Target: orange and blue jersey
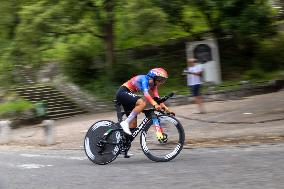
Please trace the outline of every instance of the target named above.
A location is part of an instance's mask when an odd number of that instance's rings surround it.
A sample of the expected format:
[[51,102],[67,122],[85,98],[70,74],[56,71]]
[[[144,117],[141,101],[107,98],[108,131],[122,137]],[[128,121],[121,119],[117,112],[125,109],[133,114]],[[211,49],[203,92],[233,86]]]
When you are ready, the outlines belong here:
[[144,95],[147,100],[153,105],[157,104],[156,103],[150,94],[152,94],[154,98],[155,97],[159,97],[158,92],[157,86],[150,87],[149,84],[149,80],[152,78],[146,75],[137,75],[129,80],[122,85],[126,87],[132,92],[143,92]]

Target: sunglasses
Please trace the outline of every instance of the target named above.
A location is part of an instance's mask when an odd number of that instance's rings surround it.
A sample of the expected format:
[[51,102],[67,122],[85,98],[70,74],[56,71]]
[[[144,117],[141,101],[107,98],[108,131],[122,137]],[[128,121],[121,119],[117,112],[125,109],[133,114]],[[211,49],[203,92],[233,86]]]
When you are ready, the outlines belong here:
[[165,83],[167,79],[163,77],[157,77],[156,80],[157,81],[161,83]]

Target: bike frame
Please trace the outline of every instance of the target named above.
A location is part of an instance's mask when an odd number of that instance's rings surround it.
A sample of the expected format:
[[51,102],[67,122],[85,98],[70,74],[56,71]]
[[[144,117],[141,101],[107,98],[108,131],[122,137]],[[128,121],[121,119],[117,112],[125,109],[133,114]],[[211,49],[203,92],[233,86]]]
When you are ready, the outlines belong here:
[[[134,132],[133,132],[131,136],[133,137],[133,139],[145,128],[147,124],[149,124],[152,120],[152,116],[158,116],[153,112],[153,110],[151,109],[149,110],[145,110],[143,111],[145,115],[145,117],[140,124],[136,127],[138,129]],[[105,140],[108,135],[115,131],[119,131],[118,130],[122,131],[122,128],[117,128],[119,129],[112,129],[108,131],[105,133],[103,138],[101,139],[104,140]],[[147,113],[151,113],[151,117],[148,115],[147,117]],[[123,134],[125,135],[124,132]]]
[[134,132],[133,132],[131,136],[133,137],[133,139],[138,135],[143,128],[145,128],[146,125],[151,121],[152,121],[152,118],[148,118],[146,115],[145,118],[143,120],[136,128],[139,128]]
[[[134,132],[131,135],[133,139],[145,128],[147,124],[149,124],[152,120],[154,115],[156,117],[158,116],[154,113],[154,109],[148,109],[150,110],[145,110],[141,111],[145,114],[145,118],[142,121],[136,128],[139,128]],[[122,132],[125,137],[127,135],[124,133],[122,128],[119,128],[115,129],[109,129],[103,136],[97,144],[97,146],[101,147],[100,153],[101,152],[104,150],[104,143],[112,144],[117,145],[117,143],[112,143],[106,142],[108,137],[113,132],[118,131],[122,131]],[[125,114],[125,112],[118,111],[118,115],[120,115],[121,117],[118,117],[118,120],[122,120],[122,117],[121,115]],[[116,123],[119,124],[120,122]],[[131,141],[130,142],[131,144]]]
[[[148,123],[154,119],[152,118],[157,118],[157,115],[154,113],[155,109],[151,108],[153,109],[147,109],[142,111],[145,115],[145,117],[140,124],[136,127],[138,129],[134,132],[133,132],[131,136],[133,137],[133,139],[139,134],[141,130],[143,130]],[[128,112],[122,112],[121,109],[121,105],[115,101],[114,100],[116,109],[118,122],[119,124],[123,119],[122,120],[123,115],[124,115]]]

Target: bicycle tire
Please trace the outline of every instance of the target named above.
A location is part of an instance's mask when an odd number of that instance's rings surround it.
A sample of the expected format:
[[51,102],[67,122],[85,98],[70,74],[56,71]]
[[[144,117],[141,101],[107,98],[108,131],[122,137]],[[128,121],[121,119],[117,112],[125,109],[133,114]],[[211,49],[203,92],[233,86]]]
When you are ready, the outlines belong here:
[[174,117],[167,115],[159,115],[158,118],[160,122],[161,127],[163,128],[164,132],[167,136],[167,141],[166,139],[165,143],[160,143],[156,137],[154,127],[151,131],[152,125],[153,124],[148,124],[145,128],[141,133],[140,138],[140,142],[141,148],[144,153],[150,160],[158,162],[167,162],[175,158],[181,151],[182,150],[185,138],[184,130],[180,122]]
[[115,130],[109,134],[109,135],[104,146],[104,150],[100,153],[100,152],[102,148],[97,145],[100,140],[101,140],[105,133],[111,129],[115,129],[115,124],[113,121],[107,120],[102,120],[93,124],[88,130],[85,137],[84,144],[84,149],[87,156],[92,162],[96,164],[103,165],[107,164],[115,160],[118,155],[119,155],[120,151],[120,147],[119,143],[121,139],[121,135],[119,131]]

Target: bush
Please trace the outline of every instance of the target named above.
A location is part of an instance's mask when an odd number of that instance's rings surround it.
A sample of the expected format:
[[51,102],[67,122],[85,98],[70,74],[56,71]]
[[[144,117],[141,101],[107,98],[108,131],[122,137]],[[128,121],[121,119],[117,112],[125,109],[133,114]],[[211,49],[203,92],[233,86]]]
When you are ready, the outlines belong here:
[[244,80],[254,80],[267,79],[266,73],[263,71],[259,69],[253,69],[255,70],[250,70],[246,72],[245,73],[243,77]]
[[98,78],[99,72],[97,68],[96,68],[94,55],[92,51],[92,48],[85,46],[77,46],[75,47],[70,47],[69,51],[65,57],[64,62],[62,68],[64,73],[70,78],[72,82],[79,84],[83,84],[90,81],[90,80]]
[[109,78],[106,77],[108,76],[100,76],[102,77],[92,81],[89,82],[89,83],[82,86],[83,89],[88,91],[93,94],[97,97],[104,100],[110,100],[114,99],[116,92],[120,84],[117,84],[113,82],[111,82]]
[[0,104],[0,117],[4,118],[11,117],[15,117],[28,110],[34,109],[34,105],[31,103],[27,101],[20,99],[18,100],[5,102]]
[[271,71],[284,69],[284,33],[281,34],[275,38],[264,41],[260,49],[257,53],[256,58],[256,62],[255,66],[263,70],[267,71]]

